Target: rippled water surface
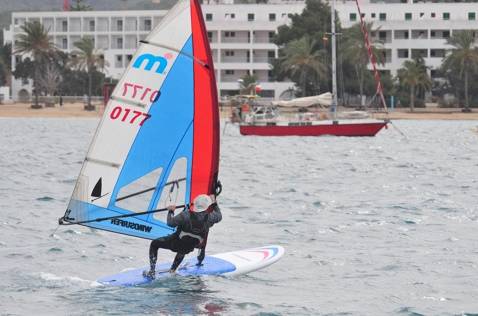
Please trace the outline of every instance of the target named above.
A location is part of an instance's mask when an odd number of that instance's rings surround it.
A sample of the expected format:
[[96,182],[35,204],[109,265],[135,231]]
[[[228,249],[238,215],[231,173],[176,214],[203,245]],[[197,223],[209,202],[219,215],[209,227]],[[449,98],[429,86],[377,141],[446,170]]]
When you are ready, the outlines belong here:
[[[129,288],[113,288],[94,286],[95,278],[147,264],[148,241],[76,226],[62,227],[52,236],[58,219],[63,214],[87,148],[98,122],[94,119],[0,119],[0,315],[159,315],[178,314],[257,315],[456,315],[478,313],[478,135],[474,129],[478,122],[416,121],[399,121],[395,123],[409,136],[408,141],[392,129],[382,131],[374,138],[301,138],[297,137],[269,138],[241,137],[235,127],[229,125],[222,140],[220,177],[225,187],[220,200],[224,221],[212,229],[208,248],[209,254],[271,244],[282,244],[287,252],[281,261],[263,270],[231,279],[217,277],[199,278],[171,278],[147,287]],[[160,260],[170,260],[174,253],[160,250]]]

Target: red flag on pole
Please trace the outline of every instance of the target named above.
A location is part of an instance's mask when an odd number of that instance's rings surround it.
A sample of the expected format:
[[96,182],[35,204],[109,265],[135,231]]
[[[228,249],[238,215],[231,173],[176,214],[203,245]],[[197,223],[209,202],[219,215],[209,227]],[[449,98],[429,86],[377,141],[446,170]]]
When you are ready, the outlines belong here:
[[70,4],[69,0],[64,0],[63,5],[63,11],[70,11]]

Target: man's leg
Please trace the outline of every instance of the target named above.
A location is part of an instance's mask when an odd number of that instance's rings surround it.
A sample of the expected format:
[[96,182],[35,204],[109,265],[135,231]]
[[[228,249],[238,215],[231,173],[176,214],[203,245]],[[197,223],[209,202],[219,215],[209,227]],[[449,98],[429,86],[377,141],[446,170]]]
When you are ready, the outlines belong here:
[[151,242],[149,250],[150,270],[149,272],[145,273],[145,276],[152,278],[156,277],[155,276],[155,265],[156,267],[158,249],[161,248],[166,249],[170,249],[171,247],[171,242],[174,237],[174,235],[171,235],[163,237],[154,240]]
[[172,265],[170,269],[171,274],[172,273],[176,271],[176,270],[183,260],[185,256],[186,255],[178,252],[175,257]]
[[199,249],[199,254],[197,258],[198,261],[196,265],[198,266],[202,266],[202,261],[204,260],[205,256],[205,246]]

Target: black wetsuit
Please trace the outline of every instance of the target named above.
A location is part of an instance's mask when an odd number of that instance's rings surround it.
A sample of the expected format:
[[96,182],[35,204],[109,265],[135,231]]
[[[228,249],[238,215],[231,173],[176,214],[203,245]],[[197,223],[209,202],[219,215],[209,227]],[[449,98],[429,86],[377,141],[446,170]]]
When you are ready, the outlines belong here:
[[172,227],[177,227],[176,232],[170,235],[153,240],[150,246],[149,255],[151,271],[154,271],[157,259],[157,253],[159,248],[168,249],[177,253],[170,270],[175,270],[183,260],[184,256],[192,251],[196,248],[201,246],[201,243],[205,242],[210,227],[222,220],[222,214],[216,202],[212,207],[214,211],[208,212],[192,213],[187,209],[175,216],[173,211],[168,211],[167,224]]

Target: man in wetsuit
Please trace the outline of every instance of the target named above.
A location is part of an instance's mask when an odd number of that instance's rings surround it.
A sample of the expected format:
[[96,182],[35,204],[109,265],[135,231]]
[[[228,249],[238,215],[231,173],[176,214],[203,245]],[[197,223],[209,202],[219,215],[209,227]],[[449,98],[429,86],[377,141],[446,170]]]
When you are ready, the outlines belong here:
[[196,248],[201,248],[201,253],[198,257],[198,264],[199,266],[204,258],[204,249],[207,236],[210,227],[222,220],[222,214],[216,202],[214,195],[207,195],[203,194],[197,196],[191,206],[174,217],[175,205],[168,207],[167,224],[172,227],[177,227],[176,232],[170,235],[156,239],[152,241],[149,249],[150,271],[144,271],[143,276],[150,278],[155,279],[155,267],[157,259],[157,253],[159,248],[168,249],[177,253],[170,269],[170,273],[174,273],[186,255]]

